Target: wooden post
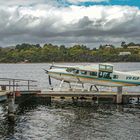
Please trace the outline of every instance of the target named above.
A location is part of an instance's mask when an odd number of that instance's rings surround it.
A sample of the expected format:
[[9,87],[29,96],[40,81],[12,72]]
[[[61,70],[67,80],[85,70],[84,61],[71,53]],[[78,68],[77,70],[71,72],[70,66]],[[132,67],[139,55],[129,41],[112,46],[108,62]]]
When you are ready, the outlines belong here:
[[18,91],[18,83],[16,83],[15,86],[16,91]]
[[15,93],[14,92],[10,92],[7,94],[8,100],[8,120],[12,122],[14,122],[15,118]]
[[140,98],[138,96],[138,105],[140,102]]
[[117,104],[121,104],[122,102],[122,86],[118,87],[117,88],[117,97],[116,102]]
[[28,92],[30,89],[30,81],[28,79]]
[[123,104],[128,104],[129,102],[129,96],[124,96],[123,99]]

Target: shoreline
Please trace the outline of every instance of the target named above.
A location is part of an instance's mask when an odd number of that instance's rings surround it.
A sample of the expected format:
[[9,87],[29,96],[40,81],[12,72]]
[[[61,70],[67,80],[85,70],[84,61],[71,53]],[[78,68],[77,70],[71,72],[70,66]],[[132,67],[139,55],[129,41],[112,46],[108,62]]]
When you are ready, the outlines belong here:
[[7,62],[9,63],[0,63],[1,64],[46,64],[44,63],[49,64],[55,63],[53,64],[58,63],[62,63],[60,64],[65,63],[70,63],[68,64],[73,63],[89,63],[87,64],[92,63],[140,63],[140,62],[127,62],[122,61],[118,62],[35,62],[21,63],[23,62],[19,63],[21,62],[16,63],[12,62],[14,63]]

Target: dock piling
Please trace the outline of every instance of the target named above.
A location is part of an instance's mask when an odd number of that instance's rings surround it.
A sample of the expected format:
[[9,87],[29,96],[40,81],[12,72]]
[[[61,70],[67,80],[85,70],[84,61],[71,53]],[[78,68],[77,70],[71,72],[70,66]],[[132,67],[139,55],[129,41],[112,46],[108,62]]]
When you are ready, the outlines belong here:
[[30,81],[28,79],[28,92],[30,89]]
[[118,87],[117,88],[117,95],[116,102],[117,104],[121,104],[122,102],[122,86]]
[[10,92],[7,94],[8,102],[8,120],[12,122],[14,122],[15,118],[15,93],[14,92]]
[[136,98],[138,99],[138,105],[140,102],[140,97]]

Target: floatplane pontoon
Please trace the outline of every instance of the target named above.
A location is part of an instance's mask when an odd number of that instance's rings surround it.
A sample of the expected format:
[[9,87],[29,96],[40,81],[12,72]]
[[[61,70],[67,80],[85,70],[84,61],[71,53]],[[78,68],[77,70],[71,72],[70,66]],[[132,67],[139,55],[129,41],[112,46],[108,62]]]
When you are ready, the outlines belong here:
[[95,87],[98,92],[98,90],[97,86],[103,86],[114,87],[133,86],[139,86],[140,84],[140,71],[136,71],[124,72],[114,70],[114,69],[113,65],[109,64],[104,64],[95,64],[83,66],[83,65],[72,66],[68,66],[52,65],[49,70],[45,70],[49,77],[49,83],[51,86],[51,78],[53,78],[61,81],[60,87],[62,87],[62,85],[64,82],[69,83],[69,87],[71,90],[71,83],[80,84],[81,84],[84,89],[84,84],[88,83],[89,85],[90,83],[90,91],[91,91],[93,86]]

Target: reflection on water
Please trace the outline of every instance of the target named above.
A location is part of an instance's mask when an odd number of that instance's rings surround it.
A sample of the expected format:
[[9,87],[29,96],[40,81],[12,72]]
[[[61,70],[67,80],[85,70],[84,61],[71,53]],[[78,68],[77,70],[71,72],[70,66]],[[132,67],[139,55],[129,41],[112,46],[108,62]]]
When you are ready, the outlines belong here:
[[0,138],[3,139],[6,137],[10,137],[9,138],[12,136],[12,138],[14,133],[15,127],[14,129],[15,123],[10,123],[7,118],[7,108],[6,104],[3,103],[3,105],[1,102],[0,107]]
[[75,104],[72,102],[67,103],[63,102],[55,102],[55,101],[50,104],[40,102],[35,102],[29,99],[26,103],[18,105],[18,110],[16,119],[15,123],[9,124],[5,116],[6,112],[4,104],[1,104],[1,111],[0,134],[0,138],[9,140],[14,139],[36,140],[40,139],[44,140],[48,139],[53,140],[81,140],[112,139],[118,139],[127,140],[129,139],[138,140],[140,136],[140,109],[139,105],[129,105],[121,106],[123,105],[100,104],[94,104],[94,105],[90,102],[86,101],[81,103],[80,101]]

